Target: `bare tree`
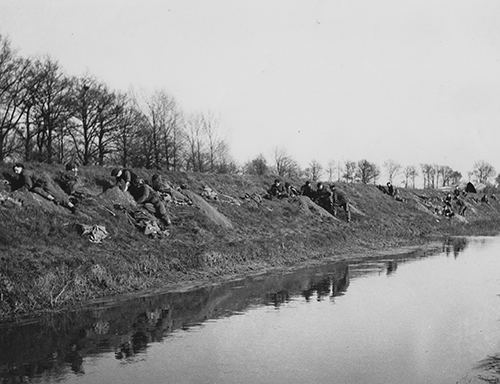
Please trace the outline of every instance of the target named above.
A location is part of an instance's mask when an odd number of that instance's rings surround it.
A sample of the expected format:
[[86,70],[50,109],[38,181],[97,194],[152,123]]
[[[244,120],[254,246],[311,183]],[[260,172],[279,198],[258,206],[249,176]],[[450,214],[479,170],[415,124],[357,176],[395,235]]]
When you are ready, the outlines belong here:
[[441,177],[442,186],[449,186],[452,180],[452,176],[454,172],[452,168],[448,166],[439,166],[438,169],[438,173]]
[[17,57],[10,45],[10,41],[0,35],[0,161],[3,161],[5,157],[11,154],[15,148],[15,134],[22,117],[27,106],[28,92],[31,64],[29,60],[24,59]]
[[372,163],[365,159],[362,159],[357,164],[357,168],[356,175],[362,183],[367,184],[371,182],[376,183],[377,178],[381,174],[376,164]]
[[134,148],[137,144],[139,133],[141,126],[148,125],[145,117],[137,107],[132,97],[126,94],[117,94],[117,108],[118,116],[115,124],[115,128],[112,132],[113,147],[115,152],[115,161],[125,167],[129,166],[134,155]]
[[415,179],[418,174],[418,172],[415,166],[411,165],[406,167],[405,167],[403,171],[405,179],[405,188],[408,188],[409,184],[409,180],[413,181],[412,182],[412,188],[415,188]]
[[323,170],[321,165],[318,161],[314,160],[309,163],[309,167],[304,170],[306,177],[314,182],[316,182],[320,179]]
[[274,152],[274,156],[276,171],[279,176],[283,177],[287,176],[290,177],[298,175],[299,168],[297,162],[292,158],[288,155],[284,149],[275,148]]
[[77,155],[84,165],[90,164],[92,160],[97,160],[101,166],[104,162],[104,156],[110,152],[110,146],[113,142],[113,135],[112,131],[117,128],[115,124],[118,119],[120,110],[116,94],[109,91],[106,85],[89,76],[72,78],[72,89],[70,101],[71,105],[72,119],[71,123],[68,127],[68,133],[71,137],[74,144],[74,148]]
[[186,164],[188,169],[197,172],[204,172],[206,167],[206,150],[203,135],[203,116],[199,114],[190,117],[186,122],[186,139],[187,143]]
[[218,137],[218,121],[213,114],[210,113],[202,115],[203,128],[206,139],[206,143],[208,163],[208,170],[211,172],[215,172],[220,164],[226,161],[228,154],[228,149],[227,145],[223,140]]
[[[179,161],[180,127],[182,123],[182,118],[175,99],[164,90],[158,90],[146,102],[145,112],[149,125],[149,130],[148,138],[152,151],[153,165],[158,168],[164,164],[170,169],[175,169]],[[202,118],[198,118],[196,124],[203,124]]]
[[333,160],[332,160],[328,162],[328,163],[326,171],[328,175],[328,180],[329,182],[333,182],[335,177],[335,172],[337,169],[336,162]]
[[344,180],[348,183],[350,183],[354,182],[356,175],[356,166],[357,168],[356,162],[347,160],[349,161],[345,161],[344,166],[344,172],[343,176]]
[[54,140],[58,131],[64,131],[67,121],[70,117],[70,97],[71,84],[70,79],[65,76],[61,70],[58,63],[49,58],[35,61],[36,75],[39,83],[37,88],[31,96],[33,101],[33,108],[37,129],[36,141],[40,158],[45,160],[49,163],[53,161],[54,155]]
[[453,171],[450,176],[450,183],[453,184],[458,184],[462,178],[462,174],[458,171]]
[[401,169],[401,165],[393,160],[390,159],[384,162],[384,168],[386,169],[388,176],[389,181],[392,183],[394,182],[394,178],[398,175]]
[[476,180],[480,183],[484,183],[484,184],[488,183],[488,180],[496,174],[495,169],[492,165],[485,161],[479,161],[475,163],[474,162],[473,171],[472,170],[473,174],[474,175]]
[[421,164],[421,169],[424,182],[424,189],[427,188],[433,188],[434,186],[434,169],[432,164]]
[[263,155],[259,154],[258,156],[244,165],[244,172],[248,174],[256,175],[260,176],[267,175],[269,166],[268,168],[267,162]]

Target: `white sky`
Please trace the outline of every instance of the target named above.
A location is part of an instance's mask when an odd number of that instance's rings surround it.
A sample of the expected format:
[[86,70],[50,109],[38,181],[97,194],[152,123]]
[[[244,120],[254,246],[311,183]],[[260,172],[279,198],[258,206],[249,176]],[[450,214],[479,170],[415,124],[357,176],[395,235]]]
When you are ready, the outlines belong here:
[[175,97],[186,112],[211,111],[220,117],[222,132],[231,147],[234,158],[241,163],[262,152],[271,161],[273,147],[283,147],[304,166],[313,158],[325,164],[330,160],[358,160],[365,158],[381,165],[388,157],[404,164],[435,163],[449,165],[466,175],[475,160],[487,160],[500,170],[499,138],[500,112],[500,0],[251,0],[180,0],[137,1],[127,0],[0,0],[0,33],[8,36],[23,55],[49,55],[58,60],[69,74],[93,74],[117,89],[165,89]]

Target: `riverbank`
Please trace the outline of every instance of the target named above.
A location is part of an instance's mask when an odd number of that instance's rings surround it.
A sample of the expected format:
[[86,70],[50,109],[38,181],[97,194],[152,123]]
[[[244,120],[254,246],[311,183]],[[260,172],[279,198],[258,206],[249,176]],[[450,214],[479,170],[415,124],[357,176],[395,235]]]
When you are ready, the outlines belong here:
[[[338,184],[349,197],[354,207],[351,224],[340,214],[338,219],[311,205],[307,198],[256,201],[244,195],[263,194],[274,177],[167,173],[162,174],[172,185],[186,185],[185,194],[192,196],[193,205],[170,204],[168,208],[173,222],[168,235],[155,238],[148,237],[132,223],[126,209],[115,205],[121,198],[119,193],[111,189],[110,169],[86,167],[81,170],[86,190],[92,197],[82,200],[75,214],[28,192],[10,195],[23,206],[7,201],[0,205],[0,315],[2,319],[44,311],[72,307],[101,297],[160,289],[166,286],[188,286],[258,273],[272,269],[345,258],[399,247],[424,245],[431,240],[451,235],[485,235],[498,233],[500,229],[500,204],[492,199],[488,204],[477,202],[479,196],[470,195],[465,199],[468,206],[465,218],[455,217],[450,219],[434,214],[432,207],[440,204],[443,192],[401,189],[400,194],[406,201],[400,202],[381,192],[374,185]],[[102,225],[110,235],[100,243],[92,243],[80,234],[81,225]],[[198,200],[192,193],[199,194],[206,184],[219,193],[218,200]],[[62,169],[55,167],[33,165],[31,169],[54,176]],[[136,170],[141,177],[150,181],[153,172],[145,170]],[[8,172],[9,166],[1,166],[0,171]],[[298,186],[299,180],[290,180]],[[204,204],[215,209],[210,211]]]

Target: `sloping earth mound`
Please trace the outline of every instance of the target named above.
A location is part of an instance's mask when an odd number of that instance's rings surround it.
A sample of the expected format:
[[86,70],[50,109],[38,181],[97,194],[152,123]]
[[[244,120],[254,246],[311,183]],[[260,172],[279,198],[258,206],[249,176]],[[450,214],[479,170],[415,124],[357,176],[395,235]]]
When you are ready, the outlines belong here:
[[193,192],[189,190],[182,190],[183,194],[190,199],[194,206],[199,209],[202,214],[211,222],[216,225],[222,227],[226,229],[232,229],[233,225],[231,221],[217,210],[217,209],[213,207],[200,196]]
[[97,198],[110,207],[112,207],[115,205],[119,205],[125,208],[132,209],[136,207],[136,203],[131,194],[127,192],[123,192],[118,186],[111,188],[100,194]]
[[[470,198],[466,216],[468,223],[458,218],[440,219],[414,198],[415,193],[424,194],[437,203],[445,196],[437,191],[399,190],[406,202],[399,202],[381,192],[373,185],[339,184],[339,189],[346,193],[355,208],[351,224],[346,223],[340,211],[340,221],[305,197],[279,200],[245,200],[240,197],[255,193],[262,195],[275,177],[174,173],[161,174],[172,186],[187,185],[183,192],[194,205],[169,204],[168,209],[174,222],[168,237],[149,239],[129,221],[128,211],[137,206],[129,194],[113,187],[109,169],[85,166],[81,171],[93,195],[78,204],[76,214],[28,192],[17,192],[13,195],[26,202],[24,206],[0,204],[0,317],[71,305],[96,297],[161,287],[168,283],[206,280],[228,275],[260,272],[273,267],[286,266],[329,256],[423,242],[430,236],[441,236],[448,233],[467,234],[490,233],[500,228],[500,205],[496,200],[484,205]],[[100,244],[92,244],[75,230],[77,224],[104,225],[110,235]],[[239,200],[241,205],[205,200],[193,191],[201,190],[204,185],[209,185],[221,193]],[[135,170],[139,176],[149,181],[153,171]],[[41,165],[53,175],[62,170],[54,165]],[[299,186],[300,180],[283,180]]]
[[320,206],[314,203],[309,197],[305,196],[296,196],[289,201],[293,204],[298,205],[300,212],[306,215],[311,216],[318,216],[332,218],[330,219],[337,221],[341,221],[326,210]]

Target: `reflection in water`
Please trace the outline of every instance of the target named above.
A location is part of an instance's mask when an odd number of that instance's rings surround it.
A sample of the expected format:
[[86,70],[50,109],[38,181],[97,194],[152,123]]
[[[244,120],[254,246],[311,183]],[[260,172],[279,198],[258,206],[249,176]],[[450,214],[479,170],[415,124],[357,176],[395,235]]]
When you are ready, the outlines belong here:
[[302,293],[306,297],[316,292],[318,300],[327,295],[336,295],[346,290],[349,280],[347,263],[336,263],[315,268],[300,270],[282,275],[261,276],[217,286],[204,287],[188,292],[176,292],[130,300],[120,305],[113,304],[109,307],[88,309],[83,311],[50,316],[33,323],[18,326],[6,324],[0,327],[0,383],[23,382],[24,378],[32,378],[43,374],[57,377],[65,374],[67,367],[77,374],[85,374],[84,357],[112,350],[117,360],[133,362],[135,356],[140,355],[154,342],[161,342],[176,330],[186,330],[207,320],[228,316],[234,313],[240,313],[255,305],[271,305],[278,309],[282,305],[290,301],[292,296]]
[[[172,336],[181,330],[188,330],[207,321],[247,312],[254,308],[265,306],[276,309],[273,314],[286,313],[287,303],[299,301],[309,308],[319,305],[314,303],[323,302],[333,309],[342,305],[343,299],[333,306],[328,305],[337,297],[345,295],[347,299],[354,295],[355,287],[348,287],[354,279],[371,275],[390,276],[386,281],[392,282],[404,272],[404,263],[429,256],[415,251],[416,253],[371,259],[367,261],[351,263],[336,263],[285,273],[254,277],[221,285],[204,287],[186,292],[174,292],[128,300],[121,303],[107,303],[80,311],[51,316],[29,323],[18,325],[8,324],[0,325],[0,383],[12,383],[27,382],[36,377],[63,379],[69,374],[84,375],[89,369],[87,357],[95,357],[108,351],[113,359],[135,366],[145,356],[145,352],[156,343],[164,343],[174,340]],[[467,239],[449,238],[443,243],[443,251],[447,256],[453,252],[455,259],[467,246]],[[356,308],[356,313],[363,313],[362,308]],[[349,288],[352,294],[345,294]]]
[[455,258],[457,258],[460,252],[464,251],[468,244],[468,242],[466,238],[462,238],[450,237],[445,240],[443,244],[443,253],[444,251],[448,257],[452,251]]
[[308,289],[302,291],[302,296],[309,302],[311,298],[316,291],[316,297],[317,301],[322,301],[325,297],[329,297],[332,299],[336,296],[340,296],[347,290],[349,283],[349,274],[348,268],[345,274],[339,278],[331,275],[328,276],[316,283],[312,283]]
[[393,274],[397,269],[398,264],[397,260],[389,260],[387,263],[387,270],[386,274],[389,275]]

